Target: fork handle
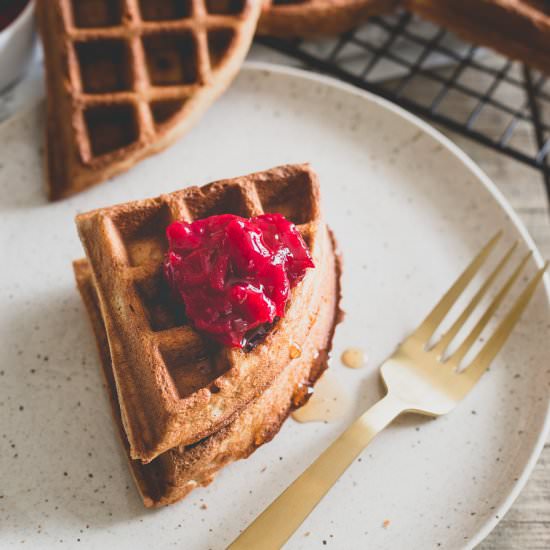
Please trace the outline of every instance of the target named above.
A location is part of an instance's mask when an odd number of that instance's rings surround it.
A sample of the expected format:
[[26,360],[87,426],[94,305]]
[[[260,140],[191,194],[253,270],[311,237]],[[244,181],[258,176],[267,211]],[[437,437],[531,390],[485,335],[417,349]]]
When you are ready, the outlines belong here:
[[377,434],[402,412],[407,409],[404,403],[388,393],[385,397],[376,403],[358,418],[276,499],[254,521],[228,548],[228,550],[279,550],[304,521],[319,502],[349,466]]

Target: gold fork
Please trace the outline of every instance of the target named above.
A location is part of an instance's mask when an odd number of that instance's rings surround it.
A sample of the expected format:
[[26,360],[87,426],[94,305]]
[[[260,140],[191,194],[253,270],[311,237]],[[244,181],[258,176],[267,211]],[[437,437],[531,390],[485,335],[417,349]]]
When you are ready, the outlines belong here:
[[348,467],[378,433],[403,412],[412,412],[436,417],[450,412],[475,385],[502,347],[532,296],[547,267],[548,261],[534,276],[488,340],[470,363],[460,370],[461,363],[497,310],[530,258],[531,252],[525,256],[492,300],[483,314],[457,349],[447,358],[445,352],[510,259],[517,245],[513,245],[503,257],[456,320],[434,346],[430,347],[430,341],[438,327],[462,293],[478,272],[499,240],[502,233],[498,233],[481,251],[420,325],[381,366],[381,375],[387,389],[387,395],[365,412],[302,474],[229,546],[227,550],[277,550],[286,542]]

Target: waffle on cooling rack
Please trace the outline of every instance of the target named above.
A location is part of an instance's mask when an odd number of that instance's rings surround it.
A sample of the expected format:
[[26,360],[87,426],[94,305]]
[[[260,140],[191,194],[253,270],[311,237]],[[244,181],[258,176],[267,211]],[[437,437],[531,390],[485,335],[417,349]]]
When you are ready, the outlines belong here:
[[402,0],[266,0],[258,28],[259,34],[287,37],[302,37],[328,35],[333,35],[347,31],[365,21],[368,17],[392,11]]
[[211,103],[223,92],[237,72],[252,40],[260,10],[260,1],[251,0],[37,0],[36,9],[45,52],[48,100],[47,135],[47,180],[50,198],[55,199],[73,194],[128,169],[141,159],[166,147],[191,127]]
[[406,8],[454,32],[468,40],[484,46],[490,47],[507,56],[521,61],[550,74],[550,3],[546,0],[406,0]]
[[[288,365],[292,347],[304,348],[309,333],[320,317],[327,316],[326,302],[332,294],[329,279],[334,270],[334,256],[328,232],[319,215],[319,192],[317,178],[308,165],[292,165],[233,179],[213,183],[201,188],[193,187],[157,198],[124,204],[79,215],[77,224],[91,269],[108,338],[122,419],[129,443],[131,458],[147,462],[177,445],[190,445],[210,435],[234,419],[235,415],[265,391]],[[167,246],[164,229],[174,220],[190,221],[221,213],[231,213],[250,218],[263,212],[279,212],[295,223],[309,246],[317,268],[308,272],[302,282],[292,290],[286,314],[268,334],[265,340],[250,352],[216,345],[196,332],[183,317],[171,298],[162,274],[162,262]]]

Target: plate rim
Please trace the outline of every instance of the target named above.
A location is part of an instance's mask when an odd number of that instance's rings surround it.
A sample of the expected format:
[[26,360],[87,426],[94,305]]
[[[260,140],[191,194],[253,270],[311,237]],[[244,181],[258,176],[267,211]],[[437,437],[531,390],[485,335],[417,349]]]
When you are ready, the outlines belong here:
[[[542,255],[523,222],[493,181],[457,144],[434,127],[414,114],[382,97],[329,76],[299,68],[261,61],[246,61],[241,70],[251,73],[258,72],[265,72],[277,75],[306,80],[320,84],[360,98],[407,121],[437,141],[460,161],[481,185],[485,187],[496,202],[507,215],[533,254],[536,265],[541,268],[544,264]],[[474,547],[481,543],[500,522],[511,507],[525,486],[536,464],[550,433],[550,398],[543,424],[521,474],[513,484],[508,494],[502,503],[470,538],[466,548]],[[550,306],[550,276],[547,271],[543,277],[543,286],[546,292],[547,301]]]
[[[269,62],[246,60],[241,69],[246,73],[265,73],[307,81],[340,91],[373,104],[379,108],[407,121],[435,140],[460,161],[463,165],[488,192],[508,217],[526,244],[533,252],[533,258],[537,266],[541,267],[544,263],[542,255],[523,222],[493,181],[458,145],[430,124],[414,114],[384,98],[332,77],[300,68]],[[466,548],[474,547],[481,543],[504,517],[525,486],[536,464],[550,433],[550,397],[547,404],[547,411],[541,428],[520,476],[512,485],[510,491],[501,504],[470,538]],[[25,104],[15,113],[0,123],[0,132],[26,115],[44,101],[44,96],[34,99]],[[542,278],[548,304],[550,305],[550,276],[548,272]]]

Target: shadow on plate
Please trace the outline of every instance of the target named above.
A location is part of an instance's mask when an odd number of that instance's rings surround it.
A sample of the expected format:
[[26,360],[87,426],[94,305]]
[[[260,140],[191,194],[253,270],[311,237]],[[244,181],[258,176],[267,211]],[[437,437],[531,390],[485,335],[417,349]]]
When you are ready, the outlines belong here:
[[34,303],[14,303],[6,340],[10,342],[0,374],[0,408],[2,412],[0,423],[0,464],[4,473],[1,490],[0,511],[3,517],[4,529],[16,531],[41,531],[45,534],[64,533],[71,539],[87,529],[104,528],[147,514],[134,486],[110,414],[110,408],[100,373],[93,335],[76,289],[63,288]]

